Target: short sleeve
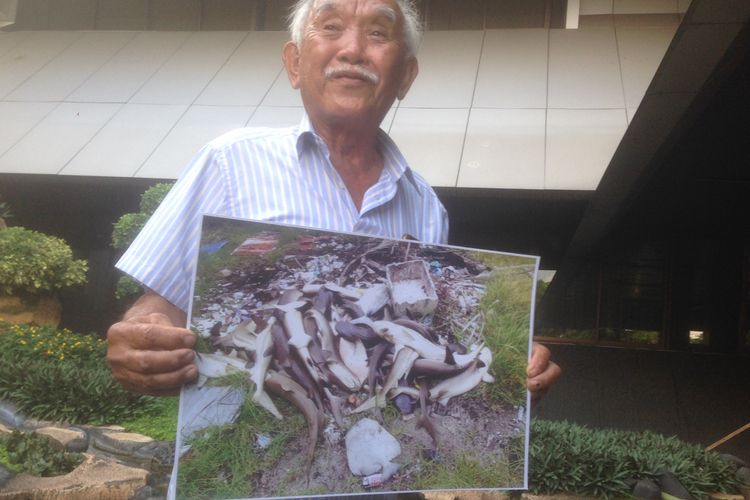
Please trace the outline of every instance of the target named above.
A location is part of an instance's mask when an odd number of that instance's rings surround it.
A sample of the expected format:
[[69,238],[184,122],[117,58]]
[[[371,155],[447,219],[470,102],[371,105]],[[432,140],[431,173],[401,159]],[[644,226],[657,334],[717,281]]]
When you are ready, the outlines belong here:
[[134,241],[115,266],[186,312],[190,299],[190,284],[194,271],[200,238],[202,214],[222,215],[226,212],[228,204],[223,172],[225,165],[221,151],[208,145],[196,155]]

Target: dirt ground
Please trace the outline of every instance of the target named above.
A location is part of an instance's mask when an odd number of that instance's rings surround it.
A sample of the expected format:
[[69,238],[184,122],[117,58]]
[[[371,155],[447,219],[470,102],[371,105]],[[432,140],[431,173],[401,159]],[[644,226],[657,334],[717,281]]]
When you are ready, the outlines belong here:
[[[466,396],[453,399],[441,416],[433,412],[430,417],[437,429],[438,441],[436,448],[426,430],[416,427],[418,411],[409,416],[394,416],[391,409],[385,411],[387,423],[380,423],[400,442],[402,453],[393,460],[401,466],[396,475],[380,487],[369,489],[361,487],[361,478],[352,474],[347,465],[344,431],[330,439],[330,433],[324,433],[317,446],[308,484],[304,475],[305,460],[308,443],[306,430],[288,446],[288,450],[279,461],[276,467],[263,473],[256,481],[257,489],[251,492],[253,496],[284,496],[317,495],[327,493],[372,493],[414,490],[415,480],[433,464],[448,465],[454,462],[462,455],[467,455],[486,466],[497,460],[519,461],[524,457],[514,456],[516,449],[508,446],[513,437],[523,436],[525,424],[522,410],[511,406],[490,408],[479,398]],[[498,484],[493,486],[508,488],[523,487],[523,472],[521,468],[510,484]],[[358,419],[368,417],[377,420],[374,413],[362,415],[351,415],[345,418],[347,425],[353,425]]]

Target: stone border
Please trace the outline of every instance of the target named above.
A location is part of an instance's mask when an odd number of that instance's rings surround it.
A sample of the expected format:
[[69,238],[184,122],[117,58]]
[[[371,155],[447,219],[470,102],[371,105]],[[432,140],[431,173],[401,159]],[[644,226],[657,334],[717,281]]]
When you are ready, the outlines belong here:
[[66,451],[84,453],[84,461],[70,473],[52,477],[38,477],[25,474],[14,474],[0,466],[0,500],[32,499],[37,500],[75,500],[83,498],[95,498],[104,500],[147,499],[164,498],[174,455],[174,443],[156,441],[145,435],[125,432],[124,428],[117,426],[96,427],[92,426],[72,426],[26,418],[11,404],[0,400],[0,434],[17,430],[44,435],[58,442]]

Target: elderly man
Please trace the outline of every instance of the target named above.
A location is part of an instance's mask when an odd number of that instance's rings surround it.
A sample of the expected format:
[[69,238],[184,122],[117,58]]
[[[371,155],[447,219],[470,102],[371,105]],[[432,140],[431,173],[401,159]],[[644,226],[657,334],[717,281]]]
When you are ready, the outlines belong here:
[[[447,242],[447,217],[443,206],[425,180],[410,168],[396,146],[378,127],[395,100],[404,98],[417,74],[418,16],[410,0],[299,0],[293,10],[290,26],[292,40],[283,47],[283,61],[292,86],[300,91],[306,113],[298,127],[287,129],[238,129],[210,142],[192,162],[117,266],[143,283],[148,290],[109,332],[108,360],[117,379],[130,390],[158,395],[176,393],[182,385],[198,377],[193,354],[194,335],[184,327],[189,300],[189,285],[200,235],[200,219],[204,213],[391,237],[409,234],[426,243]],[[536,396],[558,378],[561,369],[550,360],[549,350],[535,343],[528,369],[528,387]]]

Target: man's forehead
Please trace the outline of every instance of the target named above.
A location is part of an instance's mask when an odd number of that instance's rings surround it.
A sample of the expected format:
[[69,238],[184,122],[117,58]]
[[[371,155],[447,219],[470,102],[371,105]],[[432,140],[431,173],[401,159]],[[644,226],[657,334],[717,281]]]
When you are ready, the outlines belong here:
[[[393,22],[397,22],[399,13],[398,7],[391,2],[384,0],[375,0],[369,1],[365,1],[356,3],[365,3],[374,15],[381,15],[389,19]],[[354,2],[351,0],[316,0],[313,5],[311,16],[312,19],[322,14],[332,11],[344,10],[346,6],[351,6]]]

